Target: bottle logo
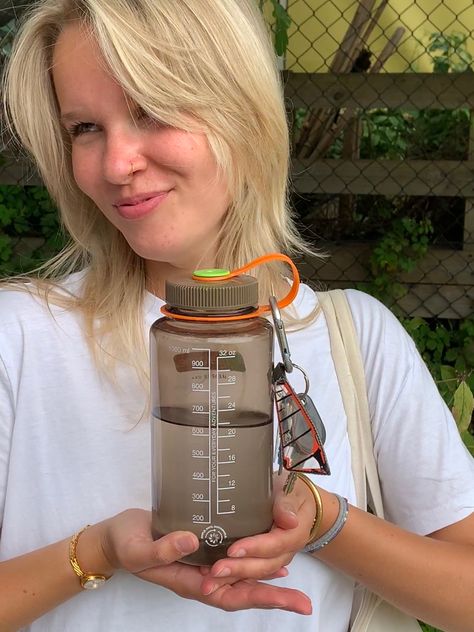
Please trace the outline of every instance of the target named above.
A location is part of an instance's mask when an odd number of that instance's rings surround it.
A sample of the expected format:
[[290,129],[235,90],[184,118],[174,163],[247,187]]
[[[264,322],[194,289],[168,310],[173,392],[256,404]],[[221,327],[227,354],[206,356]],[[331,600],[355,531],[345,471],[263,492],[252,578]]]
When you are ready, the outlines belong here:
[[225,530],[218,526],[214,525],[206,528],[202,531],[201,536],[201,540],[205,542],[208,546],[212,547],[216,547],[221,545],[227,537]]

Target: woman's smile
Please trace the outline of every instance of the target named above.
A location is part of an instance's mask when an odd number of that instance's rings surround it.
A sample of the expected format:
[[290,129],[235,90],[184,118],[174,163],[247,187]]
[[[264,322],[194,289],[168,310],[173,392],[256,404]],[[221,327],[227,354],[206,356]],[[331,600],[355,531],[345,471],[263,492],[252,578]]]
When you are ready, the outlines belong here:
[[123,218],[129,220],[138,220],[147,216],[166,200],[171,190],[138,195],[128,198],[123,198],[113,205],[117,210],[119,215]]

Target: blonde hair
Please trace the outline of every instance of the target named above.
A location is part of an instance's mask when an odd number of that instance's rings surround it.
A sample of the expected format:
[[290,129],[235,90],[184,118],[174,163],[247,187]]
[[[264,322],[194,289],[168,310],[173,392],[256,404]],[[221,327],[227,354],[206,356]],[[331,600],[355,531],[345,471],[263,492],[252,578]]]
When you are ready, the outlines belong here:
[[[41,270],[35,287],[47,288],[50,300],[65,301],[84,313],[88,338],[98,340],[106,333],[108,357],[117,357],[143,370],[144,345],[141,307],[145,291],[144,262],[75,183],[71,167],[70,142],[61,125],[51,77],[53,47],[65,24],[78,20],[97,41],[110,72],[137,106],[171,126],[188,130],[192,119],[203,127],[218,165],[227,179],[232,202],[223,224],[215,266],[235,268],[267,252],[282,251],[291,254],[312,252],[296,231],[289,209],[287,195],[289,139],[281,86],[269,34],[254,0],[44,0],[31,11],[18,35],[5,76],[4,90],[7,120],[35,161],[48,190],[58,206],[64,227],[71,237],[71,243]],[[54,289],[61,278],[78,268],[87,268],[81,297],[60,298]],[[278,264],[257,269],[262,297],[268,297],[272,287],[281,287],[282,269]]]

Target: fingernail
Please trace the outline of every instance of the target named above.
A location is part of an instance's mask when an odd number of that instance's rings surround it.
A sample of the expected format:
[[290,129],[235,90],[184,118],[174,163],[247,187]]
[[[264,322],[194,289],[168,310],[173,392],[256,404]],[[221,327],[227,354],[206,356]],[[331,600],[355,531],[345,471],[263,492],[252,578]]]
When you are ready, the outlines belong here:
[[283,506],[283,510],[287,513],[296,518],[297,516],[297,515],[291,506]]
[[206,595],[206,596],[211,594],[217,590],[218,586],[217,584],[210,584],[204,591],[203,589],[203,594]]
[[227,577],[231,575],[231,572],[229,568],[225,567],[218,570],[218,571],[213,573],[214,577]]
[[228,552],[228,556],[230,557],[237,558],[241,558],[246,556],[247,554],[246,550],[244,549],[239,549],[234,552],[230,553],[231,552]]
[[176,547],[179,552],[183,554],[189,554],[195,550],[195,543],[193,539],[189,537],[184,536],[179,538],[176,543]]

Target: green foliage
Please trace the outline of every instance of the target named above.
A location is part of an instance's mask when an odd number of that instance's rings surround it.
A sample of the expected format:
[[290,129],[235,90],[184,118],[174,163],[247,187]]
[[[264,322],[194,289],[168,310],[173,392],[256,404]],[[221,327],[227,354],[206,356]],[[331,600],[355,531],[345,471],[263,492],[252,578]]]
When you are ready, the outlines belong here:
[[369,111],[361,117],[363,128],[361,143],[361,157],[369,156],[373,158],[400,159],[406,157],[408,151],[412,126],[411,120],[408,115],[399,111],[384,110],[377,110]]
[[470,427],[474,406],[474,319],[469,319],[459,322],[449,321],[445,323],[440,322],[432,324],[421,318],[406,318],[401,321],[414,340],[423,358],[429,367],[432,374],[445,401],[452,411],[463,439],[470,450],[474,455],[474,437],[470,431]]
[[423,631],[424,632],[442,632],[437,629],[427,624],[421,622],[421,628]]
[[0,187],[0,277],[30,270],[57,253],[64,244],[64,238],[60,229],[57,211],[44,187],[34,186],[5,185]]
[[444,73],[451,72],[464,72],[470,70],[473,61],[473,57],[466,48],[466,43],[468,39],[468,34],[457,33],[447,34],[437,32],[430,35],[429,42],[427,49],[432,55],[434,72]]
[[276,53],[279,57],[285,54],[289,42],[288,33],[292,21],[286,9],[280,4],[278,0],[259,0],[259,6],[261,11],[263,12],[268,1],[272,8],[272,15],[274,19],[274,44]]
[[0,65],[4,63],[4,62],[10,55],[12,48],[13,39],[17,29],[17,20],[13,19],[8,22],[0,27]]
[[424,257],[428,250],[430,236],[433,232],[431,221],[427,218],[416,219],[411,217],[394,217],[389,229],[374,248],[370,256],[369,263],[372,281],[366,289],[386,303],[390,305],[404,296],[407,291],[406,286],[399,281],[400,274],[410,272],[415,269],[419,261]]
[[[467,159],[470,116],[468,109],[455,110],[427,110],[406,112],[383,110],[368,112],[363,119],[363,133],[361,145],[361,157],[396,159]],[[452,411],[466,445],[474,455],[474,437],[471,433],[474,404],[474,320],[444,324],[439,323],[431,324],[420,318],[404,318],[399,314],[407,330],[411,334],[436,381],[443,397]],[[407,292],[406,285],[400,282],[401,274],[414,270],[427,251],[434,232],[430,216],[412,217],[400,200],[396,206],[387,201],[386,207],[392,206],[393,219],[373,249],[369,261],[371,280],[364,288],[391,306]],[[467,35],[433,33],[427,50],[433,54],[433,72],[470,72],[473,58],[466,49]],[[426,631],[434,629],[426,626]]]

